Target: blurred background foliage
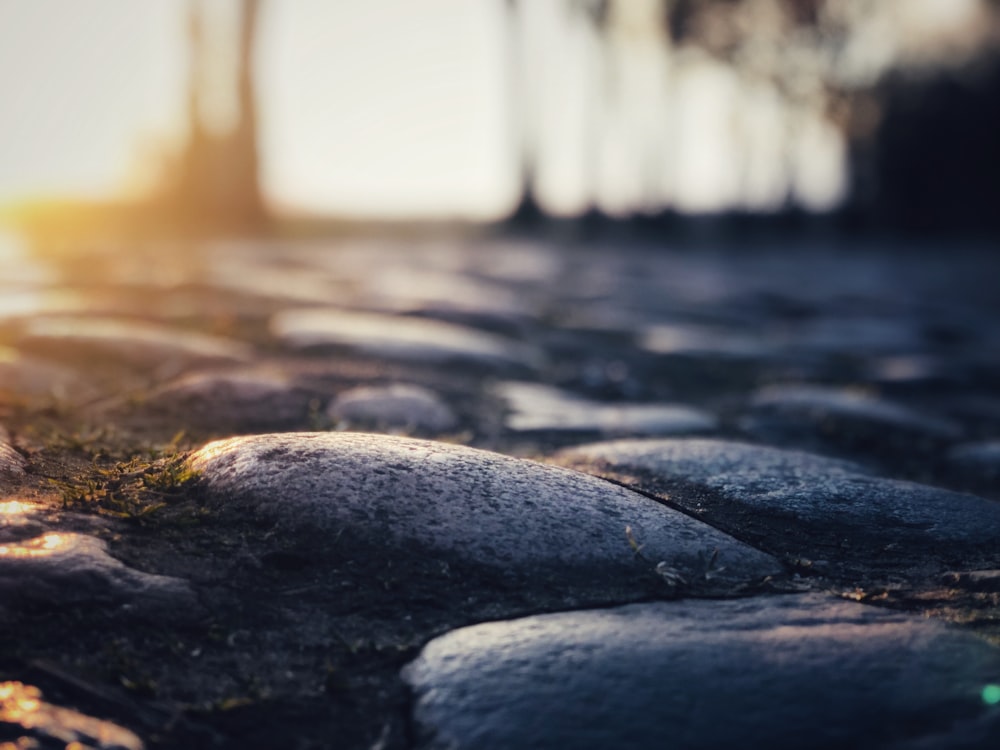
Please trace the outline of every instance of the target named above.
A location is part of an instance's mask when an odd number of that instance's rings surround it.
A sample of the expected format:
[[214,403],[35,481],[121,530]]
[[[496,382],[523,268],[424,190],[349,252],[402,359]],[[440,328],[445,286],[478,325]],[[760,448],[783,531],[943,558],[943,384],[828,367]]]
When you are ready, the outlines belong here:
[[[587,230],[624,223],[662,233],[692,220],[737,226],[797,226],[810,222],[845,230],[994,236],[1000,228],[1000,144],[1000,3],[995,0],[461,0],[269,3],[264,0],[199,0],[135,4],[124,0],[81,0],[70,7],[52,0],[0,0],[0,112],[0,196],[7,217],[38,232],[126,225],[138,231],[255,234],[311,225],[330,231],[365,222],[499,222],[510,228],[572,223]],[[91,177],[76,179],[73,166],[88,159]]]

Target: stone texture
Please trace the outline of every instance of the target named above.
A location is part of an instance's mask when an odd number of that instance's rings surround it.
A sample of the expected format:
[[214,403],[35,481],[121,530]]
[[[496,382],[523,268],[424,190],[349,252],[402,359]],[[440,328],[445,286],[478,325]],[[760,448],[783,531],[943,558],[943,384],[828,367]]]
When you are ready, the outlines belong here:
[[985,703],[982,690],[1000,676],[1000,650],[973,636],[937,622],[858,604],[812,595],[755,598],[751,600],[647,603],[606,610],[563,613],[478,625],[454,631],[431,641],[403,674],[416,693],[415,715],[420,749],[589,748],[675,747],[690,750],[728,747],[783,748],[988,748],[1000,734],[1000,712]]
[[327,410],[327,416],[336,423],[345,423],[351,426],[371,427],[382,430],[400,430],[413,433],[432,434],[454,430],[458,425],[458,419],[454,412],[435,392],[419,386],[404,384],[393,384],[388,386],[362,386],[342,392],[331,402]]
[[772,385],[759,390],[750,398],[750,413],[740,424],[746,431],[763,440],[795,446],[831,447],[860,454],[891,451],[901,446],[924,449],[936,447],[961,438],[962,428],[953,421],[923,414],[904,406],[866,393],[840,388],[810,385]]
[[285,344],[300,349],[345,348],[388,359],[427,362],[438,364],[454,363],[503,368],[533,369],[540,364],[540,354],[532,348],[506,338],[457,325],[423,318],[352,312],[325,308],[287,310],[274,316],[271,321],[271,332]]
[[753,544],[791,560],[803,559],[831,563],[832,571],[851,576],[890,572],[902,576],[941,572],[950,562],[975,560],[990,568],[1000,562],[1000,505],[981,498],[918,484],[869,476],[855,464],[800,452],[718,440],[699,439],[621,440],[564,450],[555,457],[559,463],[587,470],[658,495]]
[[65,748],[69,750],[142,750],[144,743],[132,732],[111,722],[95,718],[71,709],[45,702],[39,688],[16,681],[0,682],[0,740],[12,740],[0,742],[2,750],[30,750],[34,748]]
[[[2,542],[0,549],[0,619],[16,614],[18,604],[27,602],[55,607],[97,603],[124,605],[137,612],[161,612],[176,608],[175,613],[193,614],[198,606],[186,583],[178,579],[148,574],[132,569],[108,554],[106,544],[97,538],[75,533],[50,531],[41,535]],[[14,532],[17,522],[8,520],[5,524],[15,524]]]
[[600,433],[613,436],[636,435],[672,435],[706,433],[716,429],[717,421],[712,415],[702,410],[678,404],[648,403],[620,403],[606,404],[587,400],[553,387],[525,382],[506,382],[497,387],[498,395],[507,402],[511,412],[506,419],[506,426],[513,431],[580,432]]
[[[211,443],[193,455],[190,466],[201,473],[208,504],[218,508],[228,508],[263,518],[302,540],[311,535],[319,538],[319,549],[336,533],[375,541],[381,554],[418,554],[421,548],[446,559],[470,562],[516,573],[544,576],[550,573],[565,579],[608,576],[628,581],[637,572],[659,562],[682,576],[695,590],[746,584],[781,571],[774,560],[690,518],[635,493],[579,473],[465,447],[404,438],[346,433],[302,433],[235,438]],[[637,558],[628,540],[627,526],[647,561]],[[707,563],[714,550],[718,550],[718,566]]]

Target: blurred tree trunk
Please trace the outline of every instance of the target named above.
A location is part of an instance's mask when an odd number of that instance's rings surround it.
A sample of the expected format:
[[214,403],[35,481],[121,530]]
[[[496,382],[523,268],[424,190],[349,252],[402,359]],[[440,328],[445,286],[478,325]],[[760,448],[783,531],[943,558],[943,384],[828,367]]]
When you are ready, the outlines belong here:
[[507,219],[507,224],[517,229],[536,227],[543,219],[544,215],[536,196],[537,174],[537,140],[531,103],[531,90],[528,83],[528,64],[525,53],[523,20],[521,16],[522,9],[518,0],[505,0],[507,19],[507,53],[509,61],[510,97],[512,108],[512,122],[518,169],[518,200]]
[[189,7],[189,24],[188,137],[172,171],[166,178],[165,195],[160,201],[167,212],[169,221],[182,231],[196,232],[256,232],[266,225],[267,215],[260,191],[256,100],[254,81],[254,56],[261,4],[261,0],[239,0],[237,26],[224,31],[237,35],[238,53],[233,79],[237,108],[235,125],[229,131],[217,133],[207,126],[205,120],[206,72],[213,53],[211,37],[206,33],[204,0],[191,0]]

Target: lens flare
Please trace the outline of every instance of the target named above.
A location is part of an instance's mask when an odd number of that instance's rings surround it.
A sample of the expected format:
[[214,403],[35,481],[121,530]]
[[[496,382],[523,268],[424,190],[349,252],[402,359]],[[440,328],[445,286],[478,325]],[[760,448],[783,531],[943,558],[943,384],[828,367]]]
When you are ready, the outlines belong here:
[[985,686],[982,690],[981,696],[984,703],[991,706],[1000,704],[1000,685],[996,684],[990,684]]

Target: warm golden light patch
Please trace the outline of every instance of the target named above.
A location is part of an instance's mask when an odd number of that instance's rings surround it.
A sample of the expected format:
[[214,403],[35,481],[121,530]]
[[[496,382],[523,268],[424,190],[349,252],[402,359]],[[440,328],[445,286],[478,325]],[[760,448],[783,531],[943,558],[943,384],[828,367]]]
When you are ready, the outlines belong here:
[[41,694],[37,688],[15,681],[0,683],[0,721],[8,723],[17,723],[28,728],[32,726],[31,715],[39,709]]
[[0,502],[0,516],[7,516],[22,515],[33,510],[36,506],[33,504],[15,500]]
[[49,533],[37,538],[15,544],[0,545],[0,558],[18,559],[23,558],[36,558],[50,556],[67,547],[71,540],[69,535],[54,533]]
[[[92,747],[95,740],[98,747],[117,747],[123,750],[143,750],[144,744],[135,734],[114,724],[44,702],[39,688],[16,681],[0,682],[0,723],[18,726],[44,738],[65,746],[66,750],[81,750]],[[17,741],[0,743],[0,750],[22,750],[39,745],[23,737]],[[45,747],[53,746],[51,742],[45,742]]]

